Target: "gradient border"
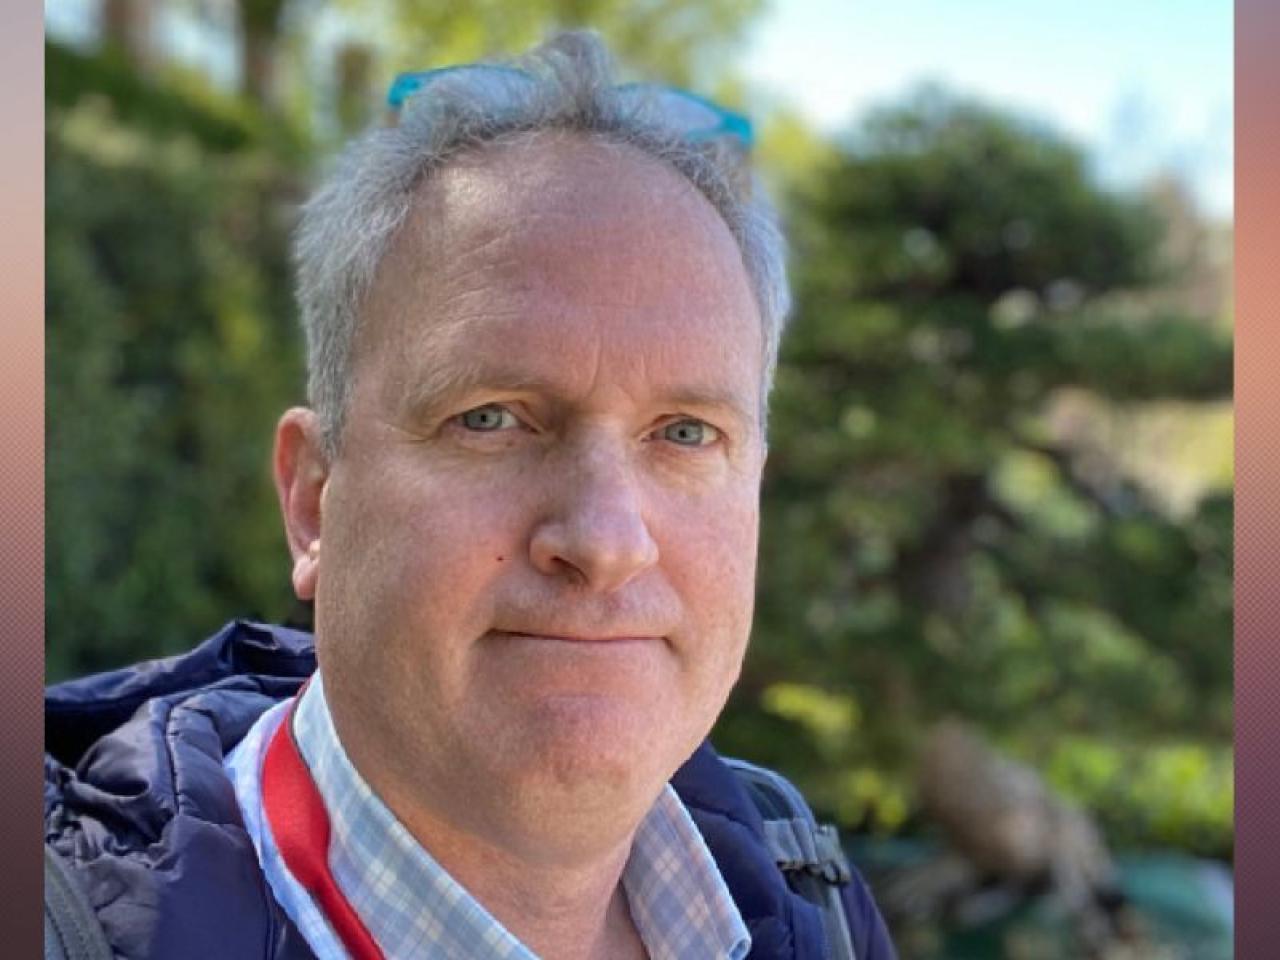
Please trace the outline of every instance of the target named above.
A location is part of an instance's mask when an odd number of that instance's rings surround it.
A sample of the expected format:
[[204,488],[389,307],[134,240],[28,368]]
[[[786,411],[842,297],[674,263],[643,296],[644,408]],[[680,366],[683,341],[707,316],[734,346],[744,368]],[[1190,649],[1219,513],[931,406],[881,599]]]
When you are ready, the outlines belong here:
[[1280,591],[1277,587],[1276,553],[1280,548],[1280,420],[1274,383],[1280,357],[1280,325],[1275,320],[1280,301],[1280,100],[1280,69],[1275,56],[1280,43],[1280,6],[1269,0],[1241,0],[1236,6],[1236,327],[1236,576],[1235,585],[1236,805],[1237,957],[1274,957],[1280,949],[1280,910],[1275,903],[1280,886],[1280,770],[1271,764],[1280,730]]
[[[1276,955],[1280,941],[1280,909],[1273,903],[1280,888],[1280,772],[1268,762],[1280,730],[1280,597],[1273,554],[1280,549],[1280,412],[1272,384],[1280,363],[1280,172],[1280,5],[1271,0],[1241,0],[1236,5],[1236,204],[1237,392],[1236,505],[1237,957],[1260,958]],[[0,164],[0,354],[5,361],[0,390],[5,415],[0,424],[0,546],[6,602],[3,633],[9,655],[0,682],[0,759],[9,771],[24,771],[0,797],[0,823],[11,868],[0,872],[0,910],[4,917],[4,953],[9,956],[40,956],[41,854],[37,847],[35,784],[28,795],[25,771],[39,769],[37,753],[43,737],[39,703],[43,674],[43,385],[43,6],[28,2],[8,4],[0,40],[0,103],[10,129]]]
[[6,120],[7,134],[0,158],[0,374],[0,581],[5,606],[0,631],[6,653],[4,670],[0,671],[0,764],[12,774],[10,788],[0,793],[0,843],[10,859],[0,874],[0,908],[4,921],[0,952],[13,958],[42,955],[42,859],[35,774],[41,768],[44,607],[43,341],[43,9],[35,3],[21,2],[7,5],[0,34],[0,113]]

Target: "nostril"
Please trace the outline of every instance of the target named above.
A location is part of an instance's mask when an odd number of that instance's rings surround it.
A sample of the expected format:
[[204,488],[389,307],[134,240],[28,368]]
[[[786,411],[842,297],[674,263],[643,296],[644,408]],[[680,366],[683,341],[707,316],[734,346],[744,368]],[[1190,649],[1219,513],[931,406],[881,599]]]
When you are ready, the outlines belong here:
[[605,593],[617,589],[657,561],[657,546],[649,527],[643,488],[623,457],[604,444],[587,450],[552,495],[549,512],[533,527],[530,554],[534,567],[547,576],[571,577],[575,584]]
[[556,521],[542,524],[534,533],[530,545],[530,555],[534,567],[548,576],[566,577],[576,584],[604,592],[615,590],[655,563],[658,555],[657,546],[643,521],[637,516],[625,525]]

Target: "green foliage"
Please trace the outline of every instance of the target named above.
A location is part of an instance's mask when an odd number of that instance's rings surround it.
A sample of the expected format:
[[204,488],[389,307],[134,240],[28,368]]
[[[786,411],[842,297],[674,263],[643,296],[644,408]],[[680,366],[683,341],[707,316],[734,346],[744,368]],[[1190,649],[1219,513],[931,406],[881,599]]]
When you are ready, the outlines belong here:
[[285,554],[267,468],[273,419],[298,393],[301,380],[285,251],[283,199],[269,160],[252,152],[218,155],[192,138],[166,138],[120,123],[101,99],[49,113],[46,152],[47,228],[47,384],[46,653],[50,678],[183,649],[234,614],[282,617],[288,609]]
[[360,35],[378,39],[368,44],[356,42],[346,50],[371,57],[368,67],[321,92],[322,126],[345,136],[379,113],[388,80],[396,73],[519,54],[557,30],[585,28],[599,32],[619,61],[625,79],[659,79],[712,95],[729,104],[741,103],[741,92],[731,81],[729,54],[744,39],[747,27],[764,8],[764,0],[532,0],[515,5],[507,0],[478,0],[465,4],[418,3],[413,0],[345,0],[340,4],[360,26]]
[[[1232,349],[1220,326],[1123,296],[1167,281],[1155,208],[1097,187],[1079,150],[1029,123],[931,92],[875,116],[843,143],[825,144],[786,121],[764,143],[786,189],[797,309],[776,382],[766,483],[756,636],[740,685],[715,735],[720,747],[791,772],[823,811],[847,824],[894,832],[912,823],[911,760],[926,725],[950,712],[970,716],[1100,814],[1119,843],[1169,843],[1224,855],[1231,842],[1231,497],[1214,492],[1187,515],[1170,516],[1104,458],[1064,441],[1048,416],[1063,390],[1083,391],[1114,405],[1229,397]],[[295,332],[285,240],[308,139],[173,72],[162,84],[136,77],[122,62],[48,47],[47,666],[51,679],[184,648],[232,615],[286,616],[290,606],[286,557],[266,465],[273,418],[301,394],[301,345]],[[381,14],[405,36],[431,36],[430,46],[350,55],[352,76],[375,75],[366,54],[412,68],[521,47],[553,24],[592,23],[631,64],[698,87],[759,6],[758,0],[712,0],[694,5],[550,2],[517,8],[498,1],[454,9],[387,2]]]
[[[192,95],[200,84],[189,81],[184,92],[176,92],[170,83],[156,83],[139,74],[118,50],[84,53],[56,43],[45,42],[45,86],[47,108],[55,110],[70,108],[86,98],[95,98],[110,106],[121,123],[163,136],[181,135],[195,139],[208,150],[221,153],[247,148],[262,135],[250,108],[237,101]],[[175,79],[181,73],[173,69],[167,79]]]
[[394,32],[388,43],[396,68],[406,70],[475,60],[485,56],[518,52],[541,40],[554,29],[589,28],[600,32],[622,63],[672,82],[704,89],[724,71],[723,54],[741,39],[747,25],[764,7],[762,0],[533,0],[518,5],[502,0],[479,0],[463,6],[384,0],[378,4],[360,3],[362,15],[380,14]]
[[[723,749],[749,751],[794,772],[813,796],[848,824],[890,829],[901,823],[915,749],[926,726],[953,712],[977,721],[1011,747],[1041,761],[1060,754],[1064,737],[1084,738],[1126,757],[1126,778],[1110,778],[1106,796],[1067,775],[1060,784],[1102,814],[1120,843],[1174,842],[1223,856],[1230,849],[1231,813],[1219,760],[1231,735],[1231,503],[1229,493],[1211,495],[1188,517],[1171,517],[1116,469],[1055,434],[1048,414],[1066,387],[1116,403],[1225,398],[1231,387],[1231,344],[1210,320],[1125,306],[1118,293],[1149,288],[1169,279],[1155,207],[1097,187],[1079,150],[1028,122],[930,91],[874,116],[795,189],[789,205],[797,308],[778,374],[771,424],[756,634],[742,684],[717,732]],[[856,735],[833,737],[828,702],[858,704]],[[1167,745],[1179,738],[1205,744],[1203,755]]]
[[1234,798],[1233,754],[1230,745],[1191,740],[1135,745],[1085,737],[1063,737],[1055,744],[1044,765],[1051,784],[1098,812],[1111,842],[1121,847],[1153,843],[1207,856],[1219,856],[1231,848]]

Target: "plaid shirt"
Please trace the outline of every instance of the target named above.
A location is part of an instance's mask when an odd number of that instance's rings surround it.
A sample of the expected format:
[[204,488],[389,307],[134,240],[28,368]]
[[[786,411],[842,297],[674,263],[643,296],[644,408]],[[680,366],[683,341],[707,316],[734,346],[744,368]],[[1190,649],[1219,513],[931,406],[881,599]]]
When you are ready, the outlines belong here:
[[[357,772],[339,743],[318,672],[304,693],[295,717],[294,736],[331,817],[329,863],[334,879],[387,958],[456,958],[464,960],[537,960],[534,956],[420,846]],[[742,960],[752,943],[740,914],[697,828],[672,788],[667,786],[638,828],[622,878],[634,922],[652,960]],[[320,960],[346,960],[347,953],[320,910],[288,870],[278,853],[262,810],[260,775],[263,754],[272,734],[288,714],[291,700],[267,710],[224,763],[270,888]]]

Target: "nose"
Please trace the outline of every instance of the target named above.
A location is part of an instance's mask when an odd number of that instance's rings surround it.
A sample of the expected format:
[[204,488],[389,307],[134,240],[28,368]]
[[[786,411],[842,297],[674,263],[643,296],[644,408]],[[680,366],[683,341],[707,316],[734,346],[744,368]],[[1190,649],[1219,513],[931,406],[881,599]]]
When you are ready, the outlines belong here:
[[572,467],[560,474],[551,496],[552,507],[534,530],[529,544],[533,567],[550,576],[568,577],[592,590],[607,593],[619,589],[658,561],[658,549],[645,517],[643,493],[623,452],[594,449],[576,457]]

